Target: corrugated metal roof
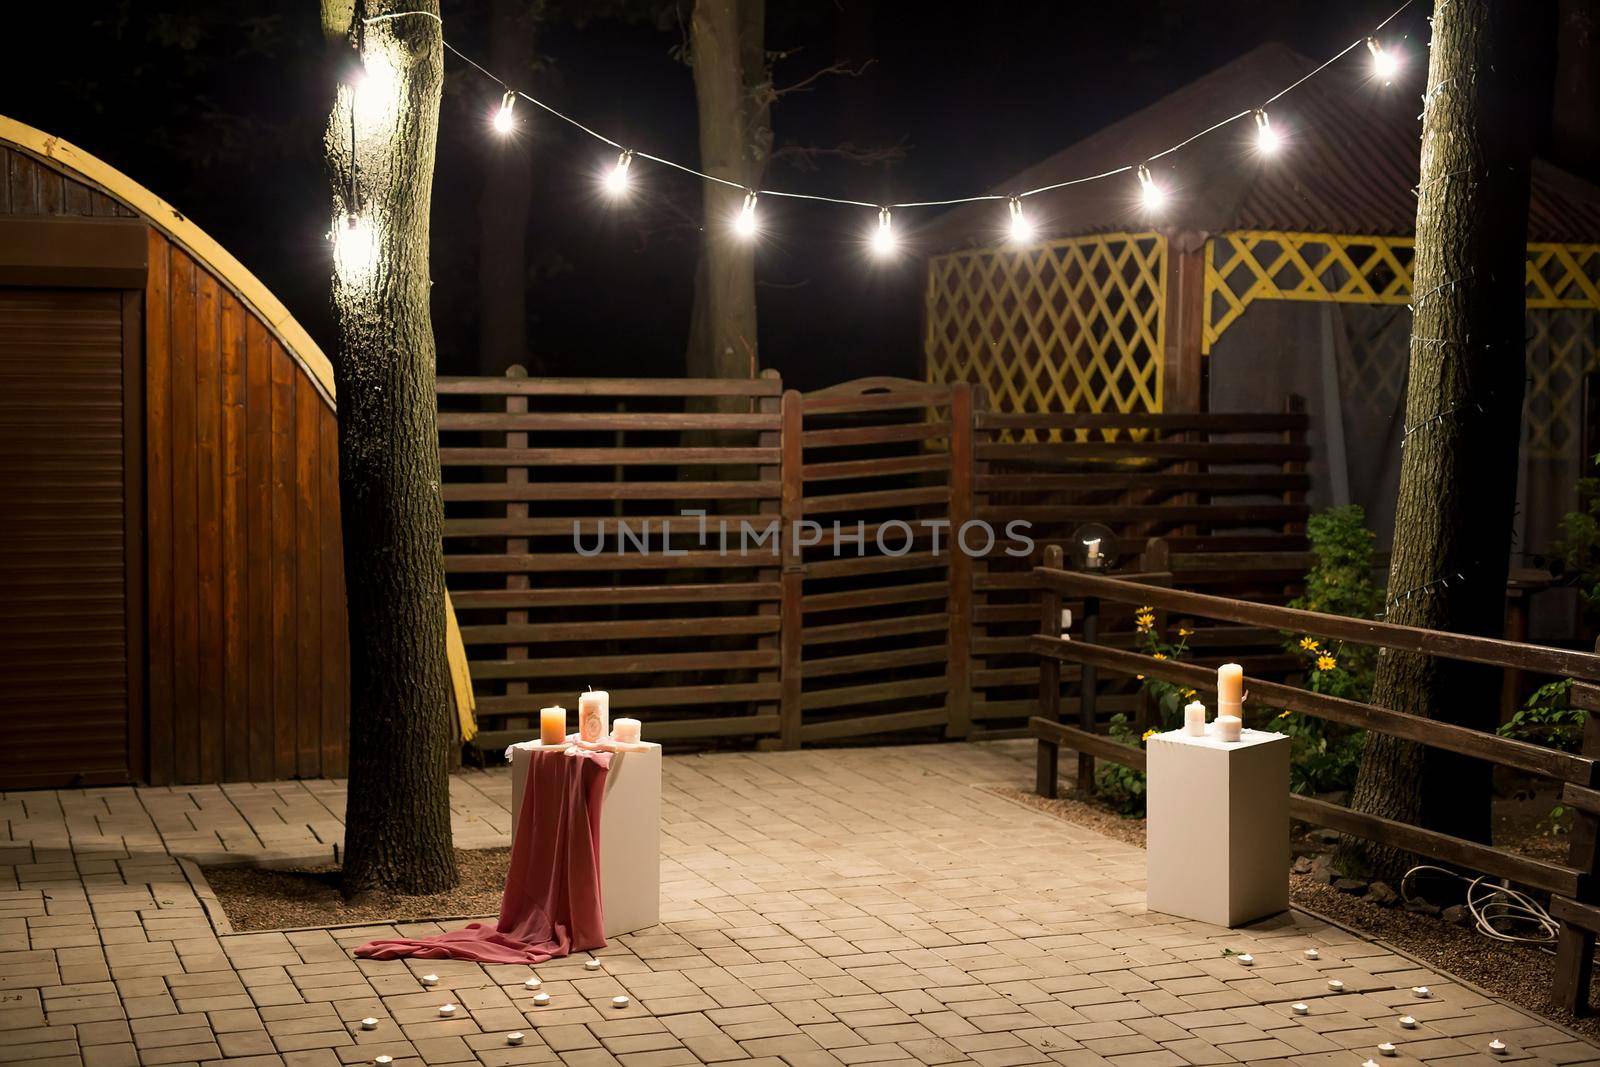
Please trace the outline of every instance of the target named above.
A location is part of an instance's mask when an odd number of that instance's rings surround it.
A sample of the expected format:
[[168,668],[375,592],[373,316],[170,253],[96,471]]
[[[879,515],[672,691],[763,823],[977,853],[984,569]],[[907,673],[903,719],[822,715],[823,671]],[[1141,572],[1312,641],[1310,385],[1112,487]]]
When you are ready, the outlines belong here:
[[[1291,92],[1270,109],[1272,124],[1285,140],[1281,150],[1269,159],[1256,153],[1254,123],[1244,118],[1151,165],[1151,172],[1171,192],[1158,217],[1147,214],[1139,204],[1137,182],[1131,174],[1029,197],[1027,208],[1045,236],[1135,229],[1220,231],[1242,229],[1405,235],[1414,229],[1419,158],[1420,102],[1414,88],[1385,87],[1365,76],[1365,65],[1354,59],[1330,68]],[[1316,67],[1314,61],[1279,43],[1268,43],[993,187],[992,192],[1007,194],[1110,169],[1143,159],[1192,134],[1272,95]],[[1600,189],[1540,161],[1534,167],[1529,240],[1600,241]],[[1005,206],[991,202],[959,207],[929,222],[917,235],[928,251],[997,243],[1006,220]]]

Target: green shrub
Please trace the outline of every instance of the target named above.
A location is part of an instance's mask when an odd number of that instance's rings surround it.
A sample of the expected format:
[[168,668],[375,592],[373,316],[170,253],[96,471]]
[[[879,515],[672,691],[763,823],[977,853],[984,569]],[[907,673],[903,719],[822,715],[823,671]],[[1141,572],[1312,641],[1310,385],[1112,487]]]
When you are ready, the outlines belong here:
[[[1552,547],[1576,583],[1586,618],[1593,622],[1600,616],[1600,477],[1591,476],[1579,479],[1578,488],[1581,510],[1567,513],[1560,522],[1560,532],[1553,542]],[[1600,453],[1591,460],[1600,467]]]

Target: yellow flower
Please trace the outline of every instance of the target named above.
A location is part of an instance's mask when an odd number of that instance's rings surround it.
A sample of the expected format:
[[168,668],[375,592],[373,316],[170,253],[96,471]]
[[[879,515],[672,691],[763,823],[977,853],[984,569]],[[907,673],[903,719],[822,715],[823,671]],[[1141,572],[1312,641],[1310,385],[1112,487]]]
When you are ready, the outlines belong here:
[[1141,737],[1141,742],[1148,741],[1153,736],[1154,736],[1159,732],[1154,728],[1145,730]]
[[1143,614],[1153,614],[1153,606],[1145,605],[1138,608],[1138,613]]
[[1189,628],[1180,627],[1178,631],[1179,637],[1185,637],[1192,636],[1196,632]]
[[1136,679],[1141,681],[1145,680],[1145,675],[1141,674],[1137,674]]
[[1183,698],[1192,700],[1197,697],[1197,690],[1190,688],[1186,688],[1181,691]]
[[1318,670],[1323,671],[1330,671],[1336,669],[1338,664],[1335,657],[1325,653],[1318,656],[1316,664]]
[[1300,647],[1304,650],[1310,652],[1314,652],[1319,650],[1319,643],[1313,637],[1307,636],[1300,641]]
[[1153,658],[1157,660],[1165,660],[1168,658],[1166,654],[1158,652],[1153,654]]
[[1275,718],[1282,719],[1289,717],[1293,712],[1289,709],[1285,709]]
[[1153,626],[1154,616],[1150,611],[1145,610],[1137,614],[1135,620],[1138,627],[1141,631],[1148,630]]

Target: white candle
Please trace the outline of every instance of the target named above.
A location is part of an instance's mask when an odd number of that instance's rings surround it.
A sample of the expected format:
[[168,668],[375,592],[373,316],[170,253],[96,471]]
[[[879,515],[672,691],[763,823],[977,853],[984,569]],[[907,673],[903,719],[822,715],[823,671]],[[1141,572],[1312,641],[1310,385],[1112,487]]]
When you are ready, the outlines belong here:
[[1086,550],[1085,562],[1088,567],[1099,568],[1101,559],[1101,538],[1087,539],[1083,542]]
[[540,717],[541,727],[540,744],[546,746],[559,746],[566,742],[566,709],[559,706],[541,708]]
[[1216,729],[1216,735],[1219,740],[1226,742],[1236,742],[1241,741],[1242,721],[1238,716],[1219,715],[1215,721]]
[[579,735],[582,740],[589,742],[598,742],[609,734],[609,694],[605,691],[590,690],[579,696]]
[[1193,701],[1185,706],[1184,733],[1190,736],[1204,736],[1206,723],[1206,708],[1200,701]]
[[642,728],[640,720],[633,718],[623,717],[615,720],[612,725],[611,737],[618,742],[635,743],[639,742]]
[[1220,666],[1217,671],[1218,707],[1218,715],[1237,713],[1243,698],[1243,670],[1241,665],[1234,663],[1227,663]]

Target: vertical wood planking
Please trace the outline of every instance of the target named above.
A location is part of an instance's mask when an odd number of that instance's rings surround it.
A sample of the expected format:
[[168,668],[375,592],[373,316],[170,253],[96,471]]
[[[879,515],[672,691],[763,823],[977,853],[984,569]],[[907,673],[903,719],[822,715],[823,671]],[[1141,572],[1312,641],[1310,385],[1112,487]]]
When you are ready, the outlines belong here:
[[295,430],[295,400],[297,368],[275,339],[271,344],[271,469],[270,473],[271,535],[271,653],[273,684],[273,744],[275,777],[290,778],[297,772],[297,712],[296,569]]
[[248,775],[253,780],[271,779],[275,774],[274,739],[272,556],[272,413],[271,340],[263,324],[252,316],[245,326],[245,477],[250,490],[246,495],[246,633],[249,652],[247,670]]
[[171,383],[173,478],[172,504],[174,685],[173,692],[174,775],[177,782],[190,783],[199,780],[199,647],[201,626],[199,616],[198,472],[196,410],[196,265],[188,255],[174,248],[171,254]]
[[153,228],[149,232],[149,268],[145,305],[145,394],[147,614],[146,636],[148,673],[147,752],[149,781],[160,786],[173,781],[173,665],[172,570],[172,457],[169,277],[169,243]]
[[802,676],[802,593],[804,565],[794,534],[802,518],[803,496],[802,397],[796,390],[786,390],[781,398],[781,525],[780,536],[782,567],[780,641],[780,743],[786,750],[800,747]]
[[195,331],[195,391],[197,602],[198,650],[195,759],[197,781],[216,781],[222,778],[223,673],[224,639],[222,584],[222,549],[221,368],[220,364],[221,296],[217,280],[201,268],[196,272]]
[[971,729],[971,645],[973,609],[973,559],[961,547],[959,533],[973,517],[973,412],[972,387],[965,382],[952,386],[951,399],[950,473],[948,477],[950,520],[952,540],[949,557],[948,646],[947,737],[965,738]]
[[320,430],[320,545],[322,589],[321,740],[323,774],[342,777],[347,772],[347,726],[348,692],[347,641],[338,476],[337,419],[318,397],[317,419]]
[[245,310],[236,299],[227,294],[223,301],[221,323],[221,512],[222,564],[223,700],[220,708],[223,751],[222,780],[243,781],[250,777],[250,751],[248,695],[247,572],[248,534],[246,483],[246,363]]
[[322,687],[321,683],[322,627],[321,531],[320,520],[321,484],[320,452],[322,401],[314,389],[297,382],[295,423],[296,589],[297,773],[301,778],[321,775]]

